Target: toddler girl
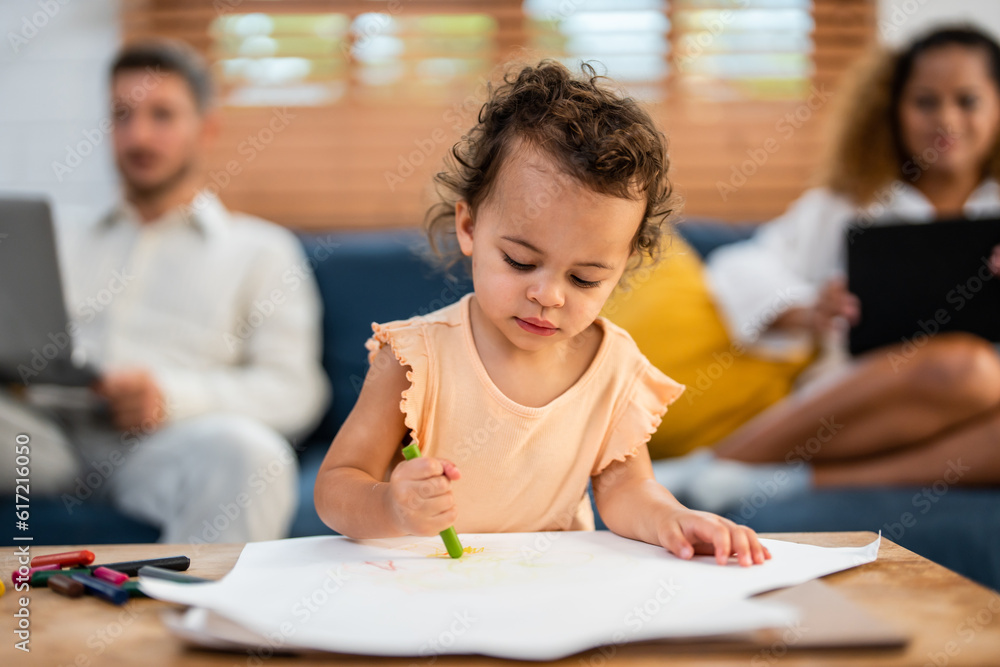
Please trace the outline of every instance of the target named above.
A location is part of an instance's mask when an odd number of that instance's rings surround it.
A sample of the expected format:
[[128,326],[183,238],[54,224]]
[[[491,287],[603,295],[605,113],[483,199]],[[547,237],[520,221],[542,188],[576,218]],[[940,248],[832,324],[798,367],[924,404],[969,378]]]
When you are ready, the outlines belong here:
[[[655,256],[675,202],[669,179],[665,139],[638,104],[605,87],[588,65],[577,79],[561,64],[545,61],[508,75],[490,94],[473,129],[453,148],[450,169],[436,176],[445,200],[429,211],[427,225],[432,247],[449,263],[468,257],[475,291],[456,303],[425,316],[373,326],[374,336],[368,343],[370,368],[357,402],[327,454],[316,483],[315,499],[319,516],[338,533],[358,538],[436,534],[452,525],[460,532],[513,532],[594,529],[594,519],[586,490],[591,479],[597,508],[608,527],[622,536],[660,545],[681,558],[713,553],[721,565],[734,554],[740,564],[762,563],[770,556],[753,531],[716,515],[689,510],[654,480],[646,444],[668,407],[685,389],[649,364],[626,332],[598,315],[623,275]],[[402,461],[401,445],[416,441],[423,458]]]

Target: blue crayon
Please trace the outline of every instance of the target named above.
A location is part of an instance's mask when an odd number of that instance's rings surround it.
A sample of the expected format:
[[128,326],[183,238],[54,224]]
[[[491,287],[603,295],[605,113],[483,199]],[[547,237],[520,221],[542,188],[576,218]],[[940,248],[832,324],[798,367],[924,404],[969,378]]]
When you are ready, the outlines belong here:
[[113,604],[121,605],[128,601],[129,597],[129,592],[116,585],[100,580],[88,574],[72,574],[71,578],[83,584],[89,594],[93,595]]

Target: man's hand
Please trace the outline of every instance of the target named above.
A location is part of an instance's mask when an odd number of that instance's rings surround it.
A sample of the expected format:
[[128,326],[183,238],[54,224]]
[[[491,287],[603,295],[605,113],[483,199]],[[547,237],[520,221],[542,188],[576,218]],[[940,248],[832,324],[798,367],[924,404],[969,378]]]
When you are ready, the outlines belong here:
[[860,321],[860,302],[856,296],[847,291],[845,281],[841,278],[835,278],[826,283],[822,289],[814,306],[809,308],[801,307],[789,309],[783,313],[773,322],[772,327],[776,329],[805,329],[817,337],[821,337],[831,329],[836,318],[844,318],[852,327]]
[[112,372],[107,374],[94,386],[94,390],[108,401],[114,426],[123,431],[129,431],[138,428],[151,431],[159,427],[167,417],[162,394],[152,375],[144,369],[132,369]]
[[714,514],[679,507],[669,509],[658,522],[657,531],[660,545],[678,557],[688,559],[697,554],[714,555],[720,565],[726,564],[731,556],[735,555],[740,565],[746,567],[752,564],[761,564],[771,557],[770,553],[760,542],[755,532],[751,529]]
[[444,459],[425,457],[400,462],[390,474],[388,499],[390,515],[401,532],[414,535],[435,535],[453,525],[458,514],[450,483],[460,478],[460,472],[455,464]]

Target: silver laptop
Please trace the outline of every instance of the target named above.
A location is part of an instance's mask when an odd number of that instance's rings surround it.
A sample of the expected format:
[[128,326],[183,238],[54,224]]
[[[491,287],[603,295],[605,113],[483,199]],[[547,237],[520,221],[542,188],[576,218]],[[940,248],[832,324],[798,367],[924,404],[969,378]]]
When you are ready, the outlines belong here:
[[98,372],[82,357],[81,350],[74,351],[72,331],[65,305],[50,207],[44,199],[14,198],[0,198],[0,381],[18,383],[23,385],[52,384],[75,386],[89,385],[98,378]]

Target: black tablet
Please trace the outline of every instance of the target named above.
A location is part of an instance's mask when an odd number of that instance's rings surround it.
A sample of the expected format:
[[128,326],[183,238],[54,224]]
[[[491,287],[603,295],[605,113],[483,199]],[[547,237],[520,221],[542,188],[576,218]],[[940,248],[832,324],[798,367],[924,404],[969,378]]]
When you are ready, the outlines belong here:
[[940,332],[957,331],[972,333],[991,341],[1000,341],[1000,280],[990,272],[989,260],[995,246],[1000,244],[1000,218],[973,220],[943,220],[924,224],[852,225],[847,232],[848,289],[861,301],[861,322],[850,331],[850,350],[854,356],[882,346],[909,342],[915,345]]

